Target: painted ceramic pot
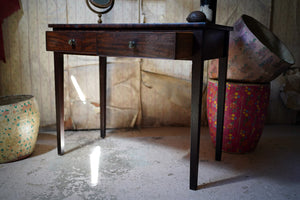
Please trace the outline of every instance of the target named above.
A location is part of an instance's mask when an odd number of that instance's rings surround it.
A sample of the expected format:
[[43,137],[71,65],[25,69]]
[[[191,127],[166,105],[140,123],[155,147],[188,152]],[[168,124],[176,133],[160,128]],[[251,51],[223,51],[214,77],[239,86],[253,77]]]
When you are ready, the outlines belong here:
[[[234,31],[230,32],[228,59],[228,70],[227,79],[236,81],[245,82],[265,83],[273,80],[295,63],[293,56],[284,44],[270,31],[263,25],[252,17],[244,15],[234,24]],[[218,79],[218,60],[216,59],[211,61],[210,66],[208,70],[209,78],[214,79]]]
[[0,163],[15,161],[29,156],[33,151],[36,143],[40,121],[40,115],[37,102],[33,96],[29,95],[16,95],[14,96],[10,96],[0,97]]
[[[231,153],[245,153],[253,151],[256,147],[262,133],[266,116],[269,101],[270,91],[270,84],[249,84],[228,82],[226,86],[226,93],[224,117],[223,142],[222,150]],[[216,142],[217,98],[218,82],[213,80],[209,80],[207,90],[207,113],[209,126],[209,130],[212,141],[215,146]]]

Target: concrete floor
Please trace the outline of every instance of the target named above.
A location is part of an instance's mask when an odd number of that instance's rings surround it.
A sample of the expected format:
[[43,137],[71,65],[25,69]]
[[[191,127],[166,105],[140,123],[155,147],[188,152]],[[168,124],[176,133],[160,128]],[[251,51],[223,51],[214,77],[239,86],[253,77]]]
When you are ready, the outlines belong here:
[[[41,132],[33,155],[26,159],[19,161],[0,165],[0,199],[6,200],[53,199],[62,200],[90,199],[146,200],[156,200],[221,199],[237,200],[248,199],[271,200],[281,199],[300,199],[300,126],[266,126],[259,144],[254,152],[242,155],[223,153],[222,162],[214,161],[214,149],[209,136],[207,128],[202,128],[199,171],[199,191],[189,191],[189,128],[156,128],[128,131],[110,131],[105,140],[99,139],[99,131],[66,132],[66,145],[67,153],[63,156],[58,156],[56,149],[56,139],[55,132]],[[91,166],[95,166],[95,170],[91,170]],[[91,156],[94,163],[91,163]]]

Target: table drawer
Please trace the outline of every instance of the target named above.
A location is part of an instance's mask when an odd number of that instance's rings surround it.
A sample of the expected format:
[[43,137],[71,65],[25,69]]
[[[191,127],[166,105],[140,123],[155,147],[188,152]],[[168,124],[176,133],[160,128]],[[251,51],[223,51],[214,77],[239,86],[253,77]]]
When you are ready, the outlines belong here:
[[[97,34],[97,47],[98,55],[107,56],[117,56],[136,57],[159,58],[163,58],[176,59],[178,52],[178,47],[177,43],[178,33],[174,32],[103,32]],[[192,34],[189,34],[190,41],[190,45],[192,45]],[[189,51],[191,53],[191,47]]]
[[48,31],[46,33],[46,48],[48,51],[52,51],[75,54],[87,54],[96,55],[97,51],[96,50],[96,32],[90,31],[56,31],[52,32]]

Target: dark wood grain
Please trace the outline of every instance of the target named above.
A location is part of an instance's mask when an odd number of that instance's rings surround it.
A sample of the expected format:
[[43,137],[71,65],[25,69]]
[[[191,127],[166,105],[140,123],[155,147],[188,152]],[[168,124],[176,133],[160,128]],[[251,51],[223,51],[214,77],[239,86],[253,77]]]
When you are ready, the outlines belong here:
[[[53,32],[47,31],[46,34],[46,50],[66,53],[81,54],[96,55],[96,32],[88,31],[83,32],[79,31],[57,31]],[[73,46],[69,44],[69,40],[73,40],[72,39],[75,41],[75,45]]]
[[190,60],[192,59],[193,45],[193,32],[183,32],[181,33],[176,33],[176,52],[175,59],[180,60]]
[[223,53],[223,57],[219,58],[219,71],[218,78],[219,76],[218,82],[218,86],[217,113],[217,122],[216,139],[216,143],[215,160],[220,161],[221,159],[222,150],[223,136],[224,113],[226,89],[227,75],[228,51],[229,41],[229,33],[228,31],[225,35]]
[[55,88],[56,108],[56,112],[57,142],[57,148],[59,156],[64,154],[64,148],[65,144],[64,139],[64,63],[63,54],[55,52],[54,54],[54,58],[55,78]]
[[210,30],[205,30],[204,32],[205,36],[205,40],[202,42],[204,43],[203,46],[204,51],[203,54],[204,59],[207,60],[222,57],[224,56],[224,45],[223,45],[225,38],[225,33],[224,31]]
[[194,33],[194,40],[192,66],[192,82],[191,115],[191,141],[190,146],[191,144],[190,161],[190,190],[197,190],[198,186],[198,170],[199,156],[200,134],[201,108],[202,100],[203,71],[204,62],[203,55],[203,39],[204,35],[202,30]]
[[107,71],[107,58],[105,57],[101,57],[100,55],[99,59],[99,63],[100,87],[100,126],[101,138],[105,138],[106,134],[106,98],[107,80],[107,75],[106,77]]
[[[100,84],[101,122],[101,137],[105,138],[106,108],[106,80],[107,60],[106,56],[116,56],[135,57],[181,59],[192,60],[192,83],[191,138],[190,169],[190,189],[194,190],[198,189],[198,176],[200,127],[203,77],[203,66],[204,60],[215,58],[220,58],[219,63],[219,80],[218,99],[216,156],[216,160],[221,160],[222,139],[224,116],[224,107],[226,86],[227,61],[229,32],[233,28],[209,23],[178,23],[176,24],[52,24],[48,25],[54,30],[46,33],[46,47],[48,51],[54,51],[55,79],[56,103],[57,137],[58,155],[64,154],[64,108],[63,79],[64,72],[63,67],[63,53],[74,54],[100,55]],[[129,41],[134,41],[136,45],[129,48]],[[69,39],[74,39],[74,43],[69,44]]]
[[[144,33],[136,32],[103,32],[97,34],[97,45],[98,55],[103,56],[112,56],[137,57],[158,58],[162,58],[175,59],[176,37],[176,33],[162,33],[142,32]],[[135,42],[135,47],[130,49],[129,42]]]
[[163,30],[177,30],[175,31],[184,30],[192,30],[207,29],[205,30],[212,29],[216,29],[220,31],[229,31],[233,30],[232,27],[203,22],[199,22],[195,23],[156,23],[152,24],[150,23],[142,24],[138,23],[126,24],[49,24],[48,26],[54,29],[55,30],[106,30],[104,31],[113,30],[132,30],[130,31],[136,30],[143,31],[143,30],[147,31],[152,30],[150,31],[158,30],[162,31]]

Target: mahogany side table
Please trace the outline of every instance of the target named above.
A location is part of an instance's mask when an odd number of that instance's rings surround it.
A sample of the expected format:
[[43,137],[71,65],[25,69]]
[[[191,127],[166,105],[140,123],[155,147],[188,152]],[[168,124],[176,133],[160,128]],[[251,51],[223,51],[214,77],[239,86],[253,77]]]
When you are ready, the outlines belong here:
[[51,24],[48,26],[54,29],[46,32],[46,50],[54,52],[55,83],[56,101],[57,141],[58,155],[64,155],[64,66],[63,58],[64,54],[90,55],[99,56],[100,80],[100,102],[101,112],[100,116],[101,130],[101,137],[105,138],[106,120],[106,82],[107,60],[107,56],[122,57],[159,58],[163,59],[186,60],[192,60],[192,81],[191,114],[191,132],[190,155],[190,189],[197,190],[198,184],[199,147],[202,93],[204,60],[219,58],[219,77],[217,123],[216,160],[221,161],[221,156],[223,129],[225,96],[229,33],[233,28],[224,26],[202,22],[197,23],[148,24]]

